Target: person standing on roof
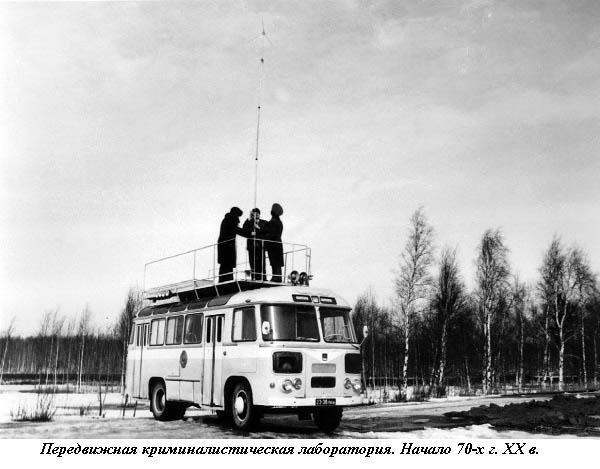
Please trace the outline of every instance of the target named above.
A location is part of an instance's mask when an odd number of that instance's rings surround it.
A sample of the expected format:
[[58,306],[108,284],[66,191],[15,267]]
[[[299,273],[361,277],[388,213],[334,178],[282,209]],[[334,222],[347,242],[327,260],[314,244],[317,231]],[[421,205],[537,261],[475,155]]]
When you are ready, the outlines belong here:
[[220,230],[218,242],[219,283],[233,280],[233,271],[236,265],[236,235],[246,236],[243,229],[239,227],[240,218],[243,213],[241,209],[237,207],[232,207],[229,213],[225,214],[220,226]]
[[264,243],[266,220],[260,219],[260,211],[257,207],[251,210],[250,217],[244,223],[243,227],[244,235],[248,238],[247,247],[252,277],[253,280],[265,281],[265,258]]
[[266,248],[268,253],[272,271],[272,276],[271,281],[273,282],[282,283],[282,269],[284,262],[282,239],[283,226],[280,217],[283,213],[283,208],[278,203],[274,203],[271,210],[271,219],[267,223],[265,228],[267,242],[265,242]]

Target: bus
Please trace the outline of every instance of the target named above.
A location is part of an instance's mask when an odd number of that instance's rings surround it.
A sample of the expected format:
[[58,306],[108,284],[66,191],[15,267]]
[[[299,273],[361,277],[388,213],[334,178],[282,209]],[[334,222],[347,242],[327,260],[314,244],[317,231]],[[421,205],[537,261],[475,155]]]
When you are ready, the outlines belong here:
[[[266,412],[295,413],[303,420],[312,419],[319,429],[331,433],[341,422],[343,408],[363,404],[362,365],[360,346],[352,324],[350,305],[332,290],[310,287],[310,248],[294,244],[285,249],[284,283],[271,282],[238,264],[234,270],[233,280],[219,284],[214,266],[203,279],[195,279],[200,251],[214,249],[214,245],[149,263],[146,267],[187,255],[192,256],[194,265],[191,279],[144,290],[144,305],[135,317],[127,353],[126,392],[129,398],[148,399],[153,417],[159,420],[182,419],[188,407],[209,409],[238,429],[249,430]],[[298,253],[304,257],[303,272],[296,270]]]

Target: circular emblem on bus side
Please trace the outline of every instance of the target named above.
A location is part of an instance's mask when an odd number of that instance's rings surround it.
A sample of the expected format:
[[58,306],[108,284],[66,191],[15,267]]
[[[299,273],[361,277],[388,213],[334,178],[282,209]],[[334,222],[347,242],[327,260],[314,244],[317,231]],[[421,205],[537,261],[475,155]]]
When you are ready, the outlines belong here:
[[181,352],[180,357],[180,364],[182,368],[185,368],[187,364],[188,358],[186,351],[185,350]]

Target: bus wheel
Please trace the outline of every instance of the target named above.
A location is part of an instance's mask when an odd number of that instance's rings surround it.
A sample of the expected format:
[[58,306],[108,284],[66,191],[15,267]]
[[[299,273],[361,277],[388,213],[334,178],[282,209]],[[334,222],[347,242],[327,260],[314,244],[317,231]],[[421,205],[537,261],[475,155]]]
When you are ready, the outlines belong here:
[[229,407],[231,415],[231,420],[236,428],[242,430],[249,430],[256,421],[257,419],[257,410],[253,403],[251,387],[246,382],[241,382],[236,385],[232,394]]
[[343,408],[339,407],[331,407],[329,408],[318,408],[314,410],[313,414],[314,422],[318,428],[322,431],[326,433],[330,433],[334,431],[339,425],[341,421],[342,413]]
[[165,382],[160,381],[153,386],[151,394],[150,404],[151,410],[155,419],[161,421],[175,420],[183,418],[185,413],[186,407],[173,402],[167,401]]

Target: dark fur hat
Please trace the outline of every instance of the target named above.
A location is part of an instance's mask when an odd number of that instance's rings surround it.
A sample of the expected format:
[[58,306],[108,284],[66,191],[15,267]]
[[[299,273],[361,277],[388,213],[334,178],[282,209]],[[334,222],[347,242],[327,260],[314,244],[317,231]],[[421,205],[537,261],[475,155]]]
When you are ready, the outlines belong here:
[[283,213],[283,209],[280,204],[276,203],[274,203],[271,210],[271,214],[277,216],[281,216]]
[[239,207],[235,207],[235,206],[231,208],[230,213],[239,217],[241,217],[243,213],[243,212]]

